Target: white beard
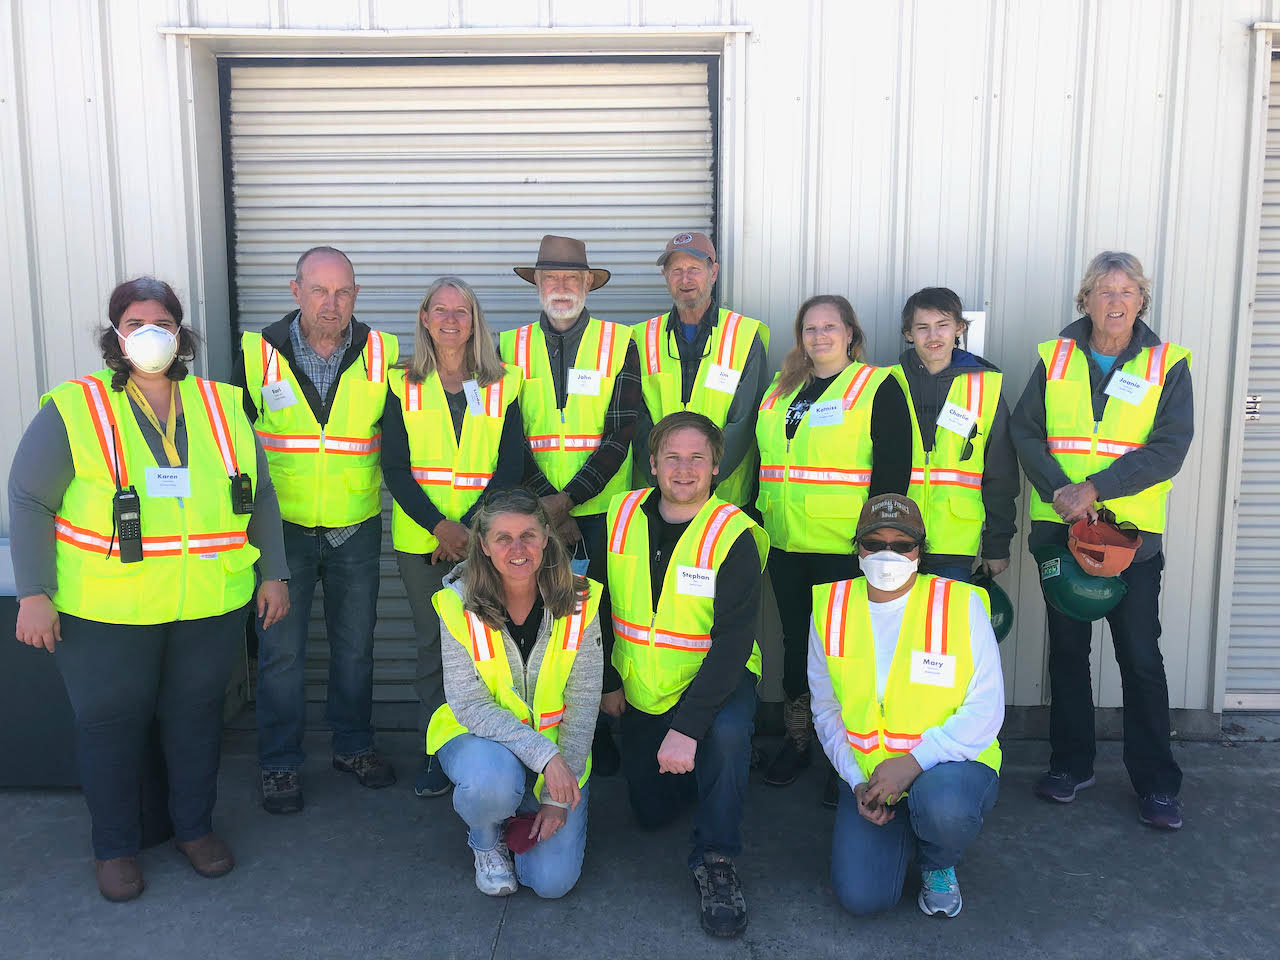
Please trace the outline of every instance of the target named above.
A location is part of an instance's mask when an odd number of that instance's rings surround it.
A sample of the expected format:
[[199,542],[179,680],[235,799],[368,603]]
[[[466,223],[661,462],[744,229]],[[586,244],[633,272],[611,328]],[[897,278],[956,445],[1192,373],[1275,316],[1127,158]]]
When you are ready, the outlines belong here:
[[586,295],[574,297],[570,306],[562,309],[556,309],[544,299],[541,304],[543,310],[552,321],[563,322],[576,319],[581,313],[585,306]]

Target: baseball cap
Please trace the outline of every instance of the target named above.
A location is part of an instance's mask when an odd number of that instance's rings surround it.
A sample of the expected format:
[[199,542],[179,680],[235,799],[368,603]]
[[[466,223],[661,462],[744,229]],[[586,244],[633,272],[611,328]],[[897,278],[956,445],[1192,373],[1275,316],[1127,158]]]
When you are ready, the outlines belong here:
[[920,510],[912,499],[903,495],[888,493],[871,498],[865,503],[858,521],[856,539],[861,540],[865,535],[883,528],[895,529],[917,540],[923,541],[925,537],[925,528]]
[[684,252],[700,256],[715,264],[717,259],[715,248],[710,240],[705,234],[684,232],[676,235],[668,242],[663,252],[656,261],[657,265],[662,266],[673,252]]

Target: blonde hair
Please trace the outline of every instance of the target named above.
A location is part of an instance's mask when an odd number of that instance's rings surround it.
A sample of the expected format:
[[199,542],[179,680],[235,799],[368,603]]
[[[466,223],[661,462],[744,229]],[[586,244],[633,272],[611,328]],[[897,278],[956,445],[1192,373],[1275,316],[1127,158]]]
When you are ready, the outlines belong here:
[[1141,262],[1132,254],[1116,251],[1103,251],[1095,256],[1088,264],[1077,294],[1075,304],[1082,317],[1086,312],[1085,301],[1099,282],[1108,274],[1115,270],[1119,270],[1137,284],[1142,295],[1143,302],[1136,316],[1138,320],[1144,319],[1150,305],[1152,285],[1150,279],[1145,276]]
[[471,334],[465,349],[465,363],[467,372],[473,376],[482,389],[504,378],[505,369],[498,355],[492,334],[484,318],[483,311],[473,290],[467,282],[456,276],[444,276],[433,282],[425,293],[418,310],[418,321],[415,328],[413,353],[411,358],[404,358],[396,366],[407,369],[409,382],[419,384],[436,371],[438,364],[434,342],[422,320],[433,296],[443,288],[450,287],[458,291],[466,300],[471,312],[472,325]]
[[841,295],[817,295],[809,298],[801,305],[797,313],[794,326],[795,344],[783,359],[779,381],[776,390],[779,395],[787,395],[799,386],[811,384],[814,378],[812,362],[803,347],[802,332],[805,315],[811,308],[820,305],[831,305],[836,309],[846,327],[852,331],[853,335],[848,352],[849,360],[860,362],[863,358],[866,339],[851,303]]

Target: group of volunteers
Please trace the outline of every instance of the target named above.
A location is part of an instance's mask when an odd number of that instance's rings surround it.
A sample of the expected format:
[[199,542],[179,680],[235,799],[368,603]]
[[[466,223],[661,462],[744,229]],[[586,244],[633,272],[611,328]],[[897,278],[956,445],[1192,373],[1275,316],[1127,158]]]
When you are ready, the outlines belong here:
[[[610,279],[578,239],[544,236],[535,264],[514,271],[538,290],[539,316],[494,338],[473,289],[457,276],[436,279],[419,304],[411,355],[400,358],[397,339],[356,319],[356,269],[341,250],[318,246],[301,254],[290,287],[298,309],[242,340],[232,386],[188,374],[198,343],[169,284],[141,277],[114,289],[99,342],[107,368],[50,389],[23,437],[10,474],[11,539],[20,598],[17,639],[55,654],[75,715],[100,893],[118,902],[142,893],[143,781],[155,743],[167,772],[167,830],[200,875],[222,876],[235,860],[213,829],[223,698],[251,611],[256,615],[258,745],[262,806],[274,815],[301,811],[308,619],[319,582],[329,647],[326,710],[334,767],[373,789],[395,783],[394,768],[375,748],[371,717],[374,632],[382,539],[382,480],[394,499],[390,534],[413,616],[424,753],[414,787],[420,797],[453,793],[484,894],[561,897],[576,885],[584,860],[591,772],[622,774],[637,825],[655,829],[689,813],[699,918],[707,933],[733,937],[747,926],[747,904],[736,868],[750,767],[761,761],[765,783],[787,786],[810,764],[814,734],[831,765],[824,800],[836,808],[830,878],[839,903],[858,916],[894,907],[916,865],[921,910],[955,917],[963,904],[954,868],[998,798],[1005,692],[987,585],[1008,567],[1022,470],[1030,481],[1030,540],[1048,605],[1051,755],[1035,794],[1064,804],[1095,782],[1089,623],[1108,618],[1123,682],[1125,763],[1146,825],[1182,826],[1158,618],[1166,495],[1192,440],[1190,353],[1146,325],[1151,286],[1133,255],[1104,251],[1088,265],[1075,301],[1080,317],[1039,348],[1040,361],[1010,414],[998,368],[966,350],[962,300],[942,286],[918,290],[902,307],[903,354],[891,368],[864,362],[865,335],[847,298],[820,294],[801,304],[779,373],[768,377],[769,327],[716,301],[717,251],[703,233],[675,235],[656,259],[673,302],[670,311],[632,326],[593,318],[586,299]],[[752,757],[764,571],[781,619],[785,737],[772,758]]]

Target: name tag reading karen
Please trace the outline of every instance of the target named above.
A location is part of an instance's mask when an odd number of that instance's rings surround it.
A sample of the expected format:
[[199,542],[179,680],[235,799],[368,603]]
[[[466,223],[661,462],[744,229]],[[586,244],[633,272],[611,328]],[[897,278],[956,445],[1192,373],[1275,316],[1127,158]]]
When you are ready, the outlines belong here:
[[704,381],[705,388],[725,393],[733,394],[736,390],[741,376],[741,372],[717,363],[711,363]]
[[597,370],[578,368],[570,368],[566,390],[568,394],[574,394],[592,396],[599,396],[601,386],[601,373]]
[[687,595],[708,598],[715,598],[715,570],[708,568],[701,568],[693,566],[677,566],[677,593]]
[[484,409],[481,396],[481,392],[476,379],[470,379],[463,382],[463,391],[467,402],[468,410],[473,416],[479,416],[484,413]]
[[977,417],[976,413],[947,400],[936,422],[938,426],[967,439],[971,434]]
[[815,403],[810,406],[808,413],[809,425],[813,427],[843,424],[843,400],[836,399]]
[[1117,371],[1111,377],[1104,392],[1108,395],[1134,405],[1141,404],[1152,384],[1146,379],[1124,371]]
[[297,404],[297,399],[290,383],[284,380],[262,385],[260,393],[264,404],[270,411],[277,411]]
[[168,497],[187,498],[191,496],[190,474],[188,468],[174,467],[148,467],[145,471],[145,483],[148,496],[155,497]]
[[910,678],[910,682],[950,688],[955,686],[955,657],[951,655],[936,654],[923,651],[913,651]]

